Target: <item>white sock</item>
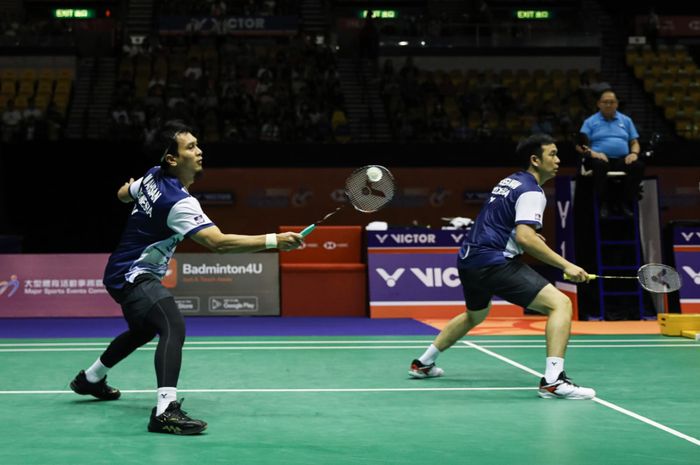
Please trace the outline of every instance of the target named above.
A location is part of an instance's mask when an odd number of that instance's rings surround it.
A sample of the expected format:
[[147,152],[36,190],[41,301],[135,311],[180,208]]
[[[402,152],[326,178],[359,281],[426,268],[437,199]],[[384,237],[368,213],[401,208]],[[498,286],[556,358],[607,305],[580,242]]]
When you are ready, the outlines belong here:
[[545,381],[548,383],[552,383],[557,380],[561,372],[564,371],[564,359],[557,357],[547,357],[546,362]]
[[435,362],[440,353],[440,351],[436,348],[434,344],[431,344],[425,352],[418,359],[420,362],[426,365],[429,365]]
[[177,387],[161,387],[157,389],[157,399],[156,416],[157,416],[163,413],[171,402],[177,400]]
[[99,357],[85,372],[86,377],[89,383],[94,383],[98,382],[104,378],[109,370],[110,369],[103,364]]

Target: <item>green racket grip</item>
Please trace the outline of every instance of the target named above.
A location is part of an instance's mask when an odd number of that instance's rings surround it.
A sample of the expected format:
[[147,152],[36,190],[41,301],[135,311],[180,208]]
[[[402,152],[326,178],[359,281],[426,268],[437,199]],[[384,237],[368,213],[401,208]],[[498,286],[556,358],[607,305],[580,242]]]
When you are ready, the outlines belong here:
[[[589,281],[590,280],[592,280],[598,278],[598,275],[594,274],[588,274]],[[571,281],[571,276],[565,273],[564,274],[564,279]]]
[[301,236],[304,237],[308,236],[315,228],[316,226],[315,224],[311,224],[302,230],[300,233]]

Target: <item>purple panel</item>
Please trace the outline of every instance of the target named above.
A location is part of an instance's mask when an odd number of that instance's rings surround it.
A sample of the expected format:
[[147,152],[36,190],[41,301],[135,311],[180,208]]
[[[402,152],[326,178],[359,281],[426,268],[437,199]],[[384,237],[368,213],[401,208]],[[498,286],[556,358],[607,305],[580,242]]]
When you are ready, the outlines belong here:
[[390,301],[463,301],[463,296],[456,265],[457,254],[453,252],[444,254],[398,253],[394,254],[370,253],[368,257],[368,262],[370,294],[372,302]]
[[367,248],[379,247],[383,248],[387,247],[416,248],[443,247],[460,247],[465,235],[465,231],[459,230],[443,230],[413,228],[409,229],[391,229],[384,231],[367,231]]
[[102,283],[103,272],[108,256],[103,254],[8,254],[0,256],[0,317],[120,316],[121,310],[108,294]]
[[[310,318],[250,317],[187,317],[186,321],[188,337],[213,336],[371,336],[394,335],[434,335],[438,333],[436,329],[412,319],[396,319],[340,318]],[[127,329],[123,318],[14,318],[2,320],[0,327],[0,338],[112,338]]]

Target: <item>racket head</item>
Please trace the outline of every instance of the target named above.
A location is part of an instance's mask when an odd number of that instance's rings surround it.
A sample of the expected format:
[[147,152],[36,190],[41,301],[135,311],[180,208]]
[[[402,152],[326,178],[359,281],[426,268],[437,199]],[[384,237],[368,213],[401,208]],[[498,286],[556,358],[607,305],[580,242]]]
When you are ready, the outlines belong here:
[[668,293],[676,291],[681,288],[681,277],[675,269],[669,266],[661,264],[652,264],[643,265],[638,271],[637,276],[642,287],[646,290],[653,293]]
[[[345,193],[349,201],[355,209],[361,212],[368,213],[376,212],[384,207],[391,202],[394,197],[396,187],[394,178],[391,172],[385,167],[378,165],[367,165],[353,171],[346,180],[345,187]],[[381,171],[381,177],[375,181],[371,181],[367,174],[367,170],[371,168],[375,168]]]

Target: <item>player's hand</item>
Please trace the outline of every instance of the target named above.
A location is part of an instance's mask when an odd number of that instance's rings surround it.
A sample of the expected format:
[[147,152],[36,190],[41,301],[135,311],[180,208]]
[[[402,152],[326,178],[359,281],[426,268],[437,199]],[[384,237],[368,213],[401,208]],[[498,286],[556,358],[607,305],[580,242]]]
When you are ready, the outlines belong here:
[[638,155],[635,153],[631,153],[627,155],[624,160],[625,164],[628,165],[638,160]]
[[131,184],[135,181],[134,178],[130,178],[129,181],[124,184],[124,187],[129,188]]
[[286,232],[284,233],[277,234],[277,248],[282,251],[289,251],[294,250],[302,246],[305,238],[298,233],[294,232]]
[[586,282],[589,280],[588,273],[582,268],[576,265],[572,265],[568,266],[564,269],[564,278],[575,283]]

